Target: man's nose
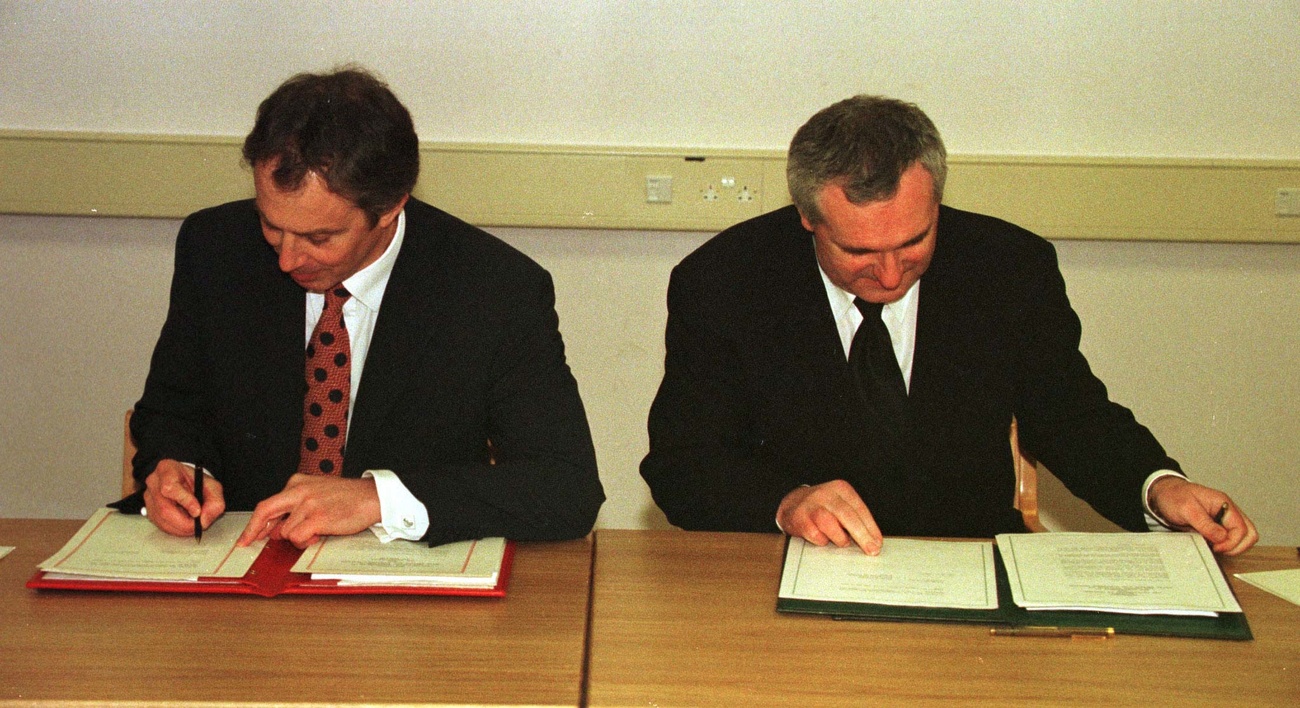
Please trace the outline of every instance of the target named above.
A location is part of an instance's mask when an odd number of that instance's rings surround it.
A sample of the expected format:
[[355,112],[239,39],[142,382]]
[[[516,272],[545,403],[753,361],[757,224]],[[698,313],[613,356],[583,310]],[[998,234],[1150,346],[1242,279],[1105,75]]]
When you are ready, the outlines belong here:
[[902,265],[897,254],[890,252],[880,254],[876,270],[876,279],[881,287],[888,290],[896,289],[901,283]]
[[302,258],[297,247],[297,239],[289,234],[284,234],[281,238],[278,251],[278,264],[280,269],[286,273],[290,272],[302,264]]

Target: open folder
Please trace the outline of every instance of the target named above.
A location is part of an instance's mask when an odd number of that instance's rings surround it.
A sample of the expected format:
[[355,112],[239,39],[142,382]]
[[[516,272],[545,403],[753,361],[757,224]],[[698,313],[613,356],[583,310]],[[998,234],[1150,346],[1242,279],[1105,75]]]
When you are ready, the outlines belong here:
[[418,594],[504,597],[506,591],[515,544],[497,537],[430,547],[418,542],[398,541],[383,544],[369,530],[353,536],[327,537],[304,550],[283,541],[259,541],[243,549],[234,545],[251,514],[230,512],[216,521],[204,534],[201,543],[192,538],[171,536],[157,529],[146,517],[100,508],[58,552],[43,562],[26,587],[44,589],[212,593],[272,596],[283,594]]
[[1243,640],[1252,639],[1249,624],[1203,539],[1197,534],[1051,534],[1000,534],[996,544],[988,541],[954,541],[889,538],[879,556],[867,556],[856,548],[818,547],[796,538],[788,542],[776,610],[783,612],[823,614],[842,619],[960,622],[1015,628],[1051,628],[1065,634],[1120,633]]

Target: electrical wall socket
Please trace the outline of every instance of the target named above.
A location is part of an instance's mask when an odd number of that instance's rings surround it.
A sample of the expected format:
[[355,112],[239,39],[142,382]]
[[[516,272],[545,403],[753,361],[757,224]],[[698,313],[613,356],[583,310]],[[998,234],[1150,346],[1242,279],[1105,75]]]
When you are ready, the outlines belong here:
[[[638,155],[626,157],[629,182],[645,188],[646,202],[632,208],[684,226],[695,226],[719,229],[758,215],[764,212],[764,161],[757,159],[682,155],[676,156]],[[671,183],[671,201],[652,198],[651,183],[661,184],[666,180]]]
[[1300,188],[1278,188],[1276,191],[1275,204],[1275,214],[1278,216],[1300,216]]

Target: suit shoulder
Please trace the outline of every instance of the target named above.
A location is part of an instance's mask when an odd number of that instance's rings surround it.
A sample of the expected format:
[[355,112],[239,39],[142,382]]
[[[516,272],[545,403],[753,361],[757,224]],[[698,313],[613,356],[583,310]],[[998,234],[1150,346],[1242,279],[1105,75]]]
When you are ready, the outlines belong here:
[[1055,248],[1049,241],[1020,226],[992,216],[941,206],[938,242],[932,266],[944,269],[949,263],[968,270],[985,268],[1005,274],[1026,270],[1057,269]]
[[240,258],[267,250],[254,200],[245,199],[203,209],[189,215],[183,221],[177,237],[176,250],[178,255],[193,253],[205,259],[218,258],[225,256]]
[[997,255],[1018,252],[1027,255],[1049,253],[1054,250],[1050,242],[1038,235],[1020,226],[996,217],[957,209],[943,205],[940,210],[939,232],[941,239],[954,248],[987,251]]
[[243,199],[205,208],[190,214],[184,219],[183,224],[193,227],[220,227],[232,225],[242,225],[257,220],[257,211],[254,199]]
[[549,277],[545,269],[521,251],[497,237],[446,212],[421,201],[411,198],[406,206],[407,216],[406,244],[428,255],[435,255],[447,268],[473,275],[477,280],[516,277],[527,275]]
[[708,240],[680,262],[675,271],[684,274],[703,272],[714,274],[746,271],[795,258],[800,251],[806,248],[811,237],[801,224],[798,212],[794,206],[787,206],[733,225]]

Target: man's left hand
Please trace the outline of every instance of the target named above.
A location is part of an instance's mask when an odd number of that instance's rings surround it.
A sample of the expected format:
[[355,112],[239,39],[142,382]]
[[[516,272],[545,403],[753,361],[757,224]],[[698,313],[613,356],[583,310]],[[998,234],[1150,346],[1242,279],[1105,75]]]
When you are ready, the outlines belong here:
[[[1232,556],[1244,552],[1259,540],[1255,525],[1226,494],[1176,476],[1166,476],[1153,482],[1148,492],[1151,508],[1168,524],[1182,530],[1195,530],[1205,538],[1214,552]],[[1227,508],[1219,522],[1215,518],[1225,504]]]
[[256,540],[267,538],[287,540],[303,549],[325,535],[348,535],[360,532],[381,521],[382,515],[374,479],[355,479],[327,476],[295,474],[288,481],[283,491],[262,501],[257,505],[247,526],[236,543],[240,546],[246,546]]

